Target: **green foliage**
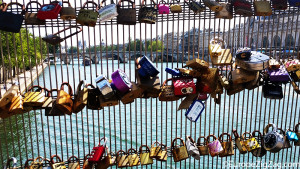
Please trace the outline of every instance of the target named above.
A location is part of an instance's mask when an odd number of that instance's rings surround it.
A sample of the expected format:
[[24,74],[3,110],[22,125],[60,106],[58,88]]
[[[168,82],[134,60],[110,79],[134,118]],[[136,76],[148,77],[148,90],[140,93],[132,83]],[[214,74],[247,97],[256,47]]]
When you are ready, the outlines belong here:
[[161,43],[163,42],[159,40],[157,41],[152,41],[152,45],[151,43],[149,43],[148,50],[149,52],[151,49],[152,48],[152,51],[156,51],[161,52],[164,47],[163,43]]
[[76,46],[72,46],[68,49],[68,53],[77,53],[78,48]]
[[[130,39],[130,45],[129,45],[127,46],[126,51],[129,51],[129,46],[130,46],[130,51],[135,51],[133,50],[140,51],[145,51],[145,48],[143,43],[140,43],[142,42],[138,39],[135,40],[135,42]],[[135,50],[135,46],[136,44],[136,48]]]
[[48,45],[49,53],[59,53],[59,45],[56,45],[54,46],[50,44]]
[[[25,68],[34,67],[35,65],[40,63],[43,58],[42,57],[41,53],[45,53],[47,52],[46,48],[46,44],[39,38],[34,38],[32,34],[30,33],[25,29],[21,29],[20,33],[12,33],[8,32],[0,31],[1,39],[0,45],[2,45],[3,55],[3,59],[1,56],[0,61],[2,64],[4,58],[4,66],[7,67],[11,66],[12,67],[17,67],[22,69]],[[23,62],[24,59],[24,64]]]

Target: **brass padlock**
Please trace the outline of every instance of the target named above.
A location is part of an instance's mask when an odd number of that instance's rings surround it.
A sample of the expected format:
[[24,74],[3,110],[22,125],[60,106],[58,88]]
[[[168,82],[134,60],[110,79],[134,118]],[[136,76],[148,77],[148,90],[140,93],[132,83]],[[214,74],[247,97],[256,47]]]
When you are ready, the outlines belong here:
[[300,132],[299,127],[300,129],[300,123],[299,123],[295,125],[295,129],[294,130],[297,135],[298,139],[299,138],[297,142],[294,142],[295,147],[296,146],[300,146]]
[[145,89],[140,88],[135,82],[131,82],[132,86],[132,87],[128,93],[127,93],[123,96],[122,96],[121,100],[123,104],[125,104],[132,103],[135,99],[140,97],[143,94],[144,90]]
[[136,166],[140,165],[140,158],[136,150],[132,148],[130,150],[129,148],[127,152],[128,156],[128,165],[129,167]]
[[69,1],[63,1],[62,4],[67,3],[68,5],[68,7],[66,7],[62,6],[60,13],[60,18],[63,20],[69,20],[76,19],[76,12],[75,10],[71,5]]
[[[197,141],[197,148],[199,149],[200,155],[200,156],[209,155],[209,151],[208,149],[206,137],[202,136],[200,136]],[[205,139],[204,140],[204,142],[201,142],[201,138]]]
[[[177,1],[177,3],[171,3],[170,6],[170,11],[173,13],[181,13],[182,12],[182,8],[180,4],[179,5],[180,1],[178,0]],[[172,0],[170,1],[174,1],[176,0]]]
[[[72,88],[68,82],[65,82],[61,84],[61,87],[58,93],[56,101],[56,106],[58,109],[66,114],[70,115],[72,114],[73,104],[72,96],[73,94]],[[68,92],[67,94],[64,90],[64,87],[65,85],[68,86]]]
[[34,159],[27,159],[24,165],[24,169],[32,169],[30,168],[32,161],[33,163]]
[[231,4],[227,3],[221,3],[219,4],[223,7],[221,11],[215,13],[215,18],[230,19],[234,18],[233,17],[233,8]]
[[88,159],[88,158],[90,155],[91,154],[87,154],[84,158],[84,161],[82,169],[94,169],[94,164],[90,163]]
[[29,12],[29,7],[32,3],[36,3],[39,9],[41,6],[41,4],[37,1],[31,1],[29,2],[28,2],[26,6],[25,21],[25,25],[45,25],[46,23],[46,21],[45,20],[41,20],[37,18],[37,13]]
[[119,168],[126,167],[128,166],[129,162],[128,156],[126,152],[122,150],[119,150],[116,154],[116,160]]
[[115,165],[116,161],[116,157],[114,153],[110,152],[108,147],[106,145],[106,152],[105,152],[106,154],[97,164],[95,167],[95,169],[106,169],[110,167],[111,166]]
[[31,164],[30,167],[30,169],[43,169],[43,164],[44,158],[40,156],[35,159],[34,160]]
[[232,63],[231,64],[232,59],[232,55],[230,49],[225,49],[227,48],[226,43],[221,37],[214,37],[216,38],[212,38],[209,44],[209,51],[211,60],[213,65],[231,65]]
[[58,108],[56,105],[56,103],[57,95],[54,96],[53,92],[54,94],[55,90],[58,94],[58,90],[56,89],[52,89],[47,95],[49,100],[46,100],[44,105],[42,106],[45,107],[45,116],[61,116],[65,115],[65,113],[59,109]]
[[[73,110],[74,113],[78,113],[79,112],[87,105],[88,95],[88,90],[85,86],[85,81],[83,80],[78,84],[74,99]],[[82,85],[83,87],[81,90]]]
[[68,163],[68,169],[80,169],[80,164],[79,159],[75,156],[71,156],[70,158],[69,156]]
[[[178,162],[186,159],[189,157],[188,154],[185,144],[183,139],[178,137],[179,138],[175,138],[172,142],[172,147],[171,145],[172,151],[174,162]],[[180,140],[181,144],[177,145],[175,145],[175,142],[178,140]]]
[[162,150],[159,142],[157,141],[155,142],[151,145],[150,156],[150,158],[156,158],[156,159],[160,157],[158,156],[159,154]]
[[[201,72],[201,74],[205,72],[209,72],[209,63],[204,60],[197,58],[195,58],[195,59],[187,61],[185,66],[183,67],[189,67],[200,72]],[[185,73],[182,71],[181,71],[181,72]],[[188,74],[191,75],[193,74]],[[197,74],[196,72],[195,74]]]
[[13,98],[9,108],[9,111],[11,114],[12,115],[18,114],[22,114],[24,109],[23,108],[23,99],[22,95],[17,95],[19,96],[16,96]]
[[270,2],[266,0],[259,1],[255,0],[254,3],[254,12],[256,16],[268,16],[272,15],[272,10]]
[[[65,163],[64,163],[58,155],[52,155],[50,159],[52,167],[52,169],[66,169]],[[56,157],[58,161],[54,162],[54,158]]]
[[167,149],[166,145],[162,144],[160,144],[161,148],[161,150],[158,154],[158,158],[156,158],[156,160],[161,161],[167,161],[167,157],[168,157],[167,153]]
[[[267,152],[263,145],[264,145],[263,137],[260,131],[256,130],[252,132],[252,136],[255,137],[259,144],[261,145],[259,149],[256,149],[250,152],[254,155],[252,156],[258,157],[262,157],[267,154],[265,153]],[[257,137],[256,135],[257,132]]]
[[14,84],[5,92],[0,101],[0,107],[4,107],[10,103],[11,103],[12,99],[16,96],[18,95],[19,91],[19,86]]
[[242,134],[241,138],[243,139],[243,143],[247,149],[247,151],[251,152],[252,151],[260,148],[261,147],[256,139],[257,138],[254,138],[250,132],[246,132]]
[[[32,86],[27,90],[30,92],[25,93],[24,98],[23,106],[24,104],[24,106],[35,107],[40,107],[44,104],[46,97],[45,99],[45,94],[43,88],[39,86],[35,85],[36,86]],[[32,90],[35,88],[37,88],[37,90]]]
[[[150,158],[150,150],[148,146],[146,145],[141,145],[139,149],[140,155],[140,159],[141,165],[144,165],[153,164],[153,160],[154,159]],[[147,150],[143,150],[143,147],[147,148],[145,149]]]
[[283,129],[279,128],[276,129],[280,131],[279,133],[283,135],[284,140],[284,144],[283,149],[290,148],[291,148],[291,146],[290,142],[287,137],[286,134],[286,133]]
[[231,80],[234,85],[237,84],[245,83],[255,80],[257,76],[258,73],[259,75],[259,72],[252,71],[248,71],[240,68],[238,68],[233,71],[231,71]]
[[246,154],[248,152],[244,144],[243,140],[242,140],[237,132],[237,130],[233,129],[232,131],[235,137],[235,143],[241,155],[242,154]]
[[[228,133],[222,133],[219,137],[219,139],[224,150],[223,152],[219,153],[219,156],[222,157],[234,155],[234,145],[230,134]],[[227,135],[227,139],[225,141],[224,139],[224,135]]]
[[100,107],[114,106],[119,104],[119,101],[117,97],[116,96],[116,95],[113,96],[109,99],[105,99],[103,95],[101,93],[99,96],[100,103]]
[[215,12],[218,12],[222,10],[223,8],[222,4],[221,6],[219,2],[211,0],[203,0],[203,3],[211,10]]

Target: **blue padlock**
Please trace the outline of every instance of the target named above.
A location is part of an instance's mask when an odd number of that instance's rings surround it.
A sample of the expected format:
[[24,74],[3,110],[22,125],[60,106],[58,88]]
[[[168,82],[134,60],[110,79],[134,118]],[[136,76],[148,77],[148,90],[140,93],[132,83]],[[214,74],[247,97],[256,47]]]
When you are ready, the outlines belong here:
[[182,76],[182,74],[179,70],[168,68],[166,68],[165,71],[173,76],[178,76],[178,77]]
[[290,6],[299,7],[300,7],[300,0],[288,0]]
[[289,130],[287,130],[286,135],[289,141],[293,141],[297,142],[298,141],[298,137],[296,133]]
[[152,77],[156,77],[159,73],[158,69],[157,69],[151,61],[145,56],[143,56],[139,61],[139,63],[141,67],[138,71],[141,76],[145,78]]

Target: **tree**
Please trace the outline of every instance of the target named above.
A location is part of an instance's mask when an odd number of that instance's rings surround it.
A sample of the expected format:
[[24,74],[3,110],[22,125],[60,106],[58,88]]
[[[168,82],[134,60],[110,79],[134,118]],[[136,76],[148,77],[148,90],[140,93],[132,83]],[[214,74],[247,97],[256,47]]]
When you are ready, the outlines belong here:
[[68,49],[68,53],[77,53],[78,48],[76,46],[72,46]]
[[54,46],[50,44],[48,45],[49,51],[49,53],[58,53],[59,51],[59,45],[56,45]]
[[[145,48],[143,43],[141,43],[141,40],[137,39],[136,38],[135,42],[130,39],[130,44],[129,42],[130,46],[130,51],[135,51],[133,50],[140,51],[145,51]],[[126,49],[126,51],[129,51],[129,44]],[[136,49],[135,47],[136,44]]]
[[156,51],[161,52],[164,47],[162,41],[158,40],[156,41],[152,41],[152,44],[149,44],[148,49],[148,51],[150,51],[152,47],[152,51]]

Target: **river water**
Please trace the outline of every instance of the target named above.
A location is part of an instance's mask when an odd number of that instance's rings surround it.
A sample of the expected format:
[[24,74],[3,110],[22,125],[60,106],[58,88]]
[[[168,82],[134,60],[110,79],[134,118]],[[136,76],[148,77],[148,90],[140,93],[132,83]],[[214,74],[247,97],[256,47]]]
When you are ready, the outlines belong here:
[[[39,110],[15,116],[0,122],[0,139],[1,145],[0,150],[0,166],[10,156],[16,156],[23,165],[27,158],[42,156],[49,158],[54,154],[59,154],[65,161],[71,154],[83,158],[85,154],[90,152],[93,146],[98,144],[100,138],[104,136],[108,138],[107,145],[112,152],[122,149],[138,148],[143,144],[150,146],[156,140],[170,146],[173,138],[180,137],[185,138],[189,134],[196,140],[200,135],[206,136],[210,134],[219,135],[224,132],[232,133],[232,129],[237,129],[240,134],[246,131],[258,130],[263,131],[264,126],[272,122],[284,129],[293,128],[299,121],[300,108],[299,99],[288,83],[282,86],[285,92],[283,100],[269,100],[262,97],[261,87],[251,91],[246,90],[230,97],[223,94],[219,106],[210,98],[205,102],[206,107],[199,120],[195,123],[185,119],[185,110],[181,111],[176,110],[181,101],[169,102],[161,102],[156,99],[136,99],[134,103],[105,108],[98,111],[84,109],[81,113],[57,117],[45,117],[43,111]],[[73,89],[78,84],[80,80],[84,79],[89,83],[95,84],[96,75],[103,74],[110,77],[112,72],[119,67],[124,70],[134,82],[134,65],[133,61],[124,64],[109,60],[98,64],[85,67],[79,64],[48,66],[34,83],[49,88],[55,88],[64,81],[69,81]],[[295,162],[299,163],[299,147],[293,147],[289,149],[285,149],[276,154],[267,153],[263,158],[256,158],[252,154],[240,155],[237,149],[236,155],[225,158],[204,156],[198,161],[190,158],[180,163],[174,163],[172,157],[166,162],[155,161],[151,168],[227,168],[226,164],[236,165],[240,162],[248,162],[266,166],[265,162],[270,165],[274,163]],[[156,63],[161,72],[160,79],[171,78],[163,71],[167,67],[183,67],[182,63]]]

